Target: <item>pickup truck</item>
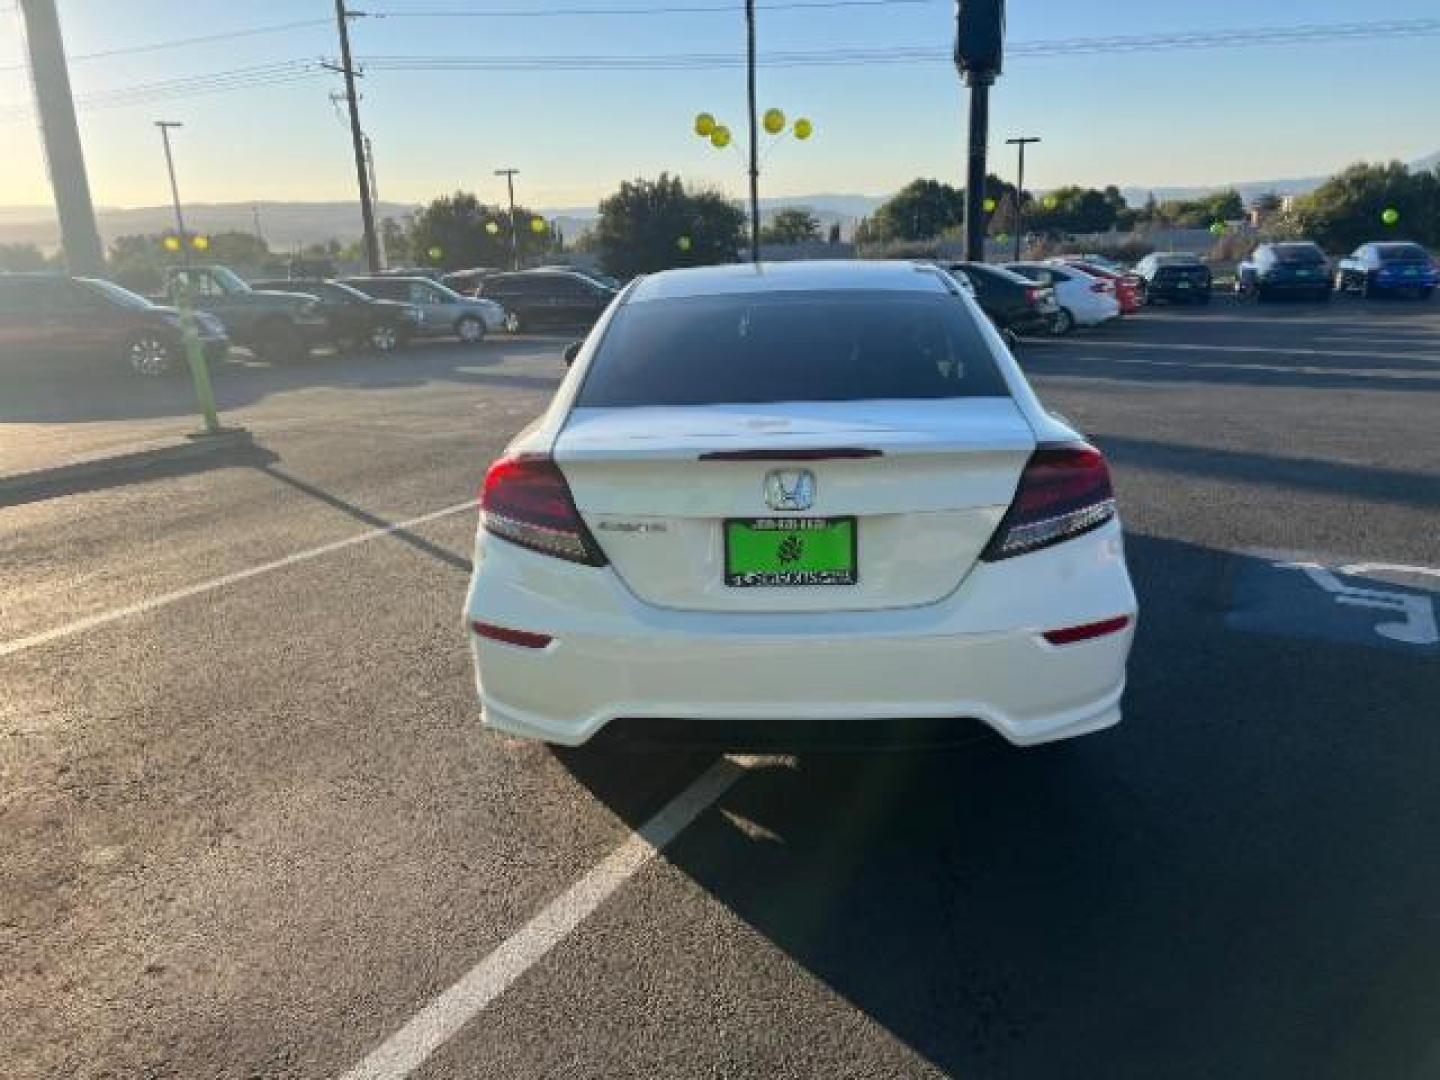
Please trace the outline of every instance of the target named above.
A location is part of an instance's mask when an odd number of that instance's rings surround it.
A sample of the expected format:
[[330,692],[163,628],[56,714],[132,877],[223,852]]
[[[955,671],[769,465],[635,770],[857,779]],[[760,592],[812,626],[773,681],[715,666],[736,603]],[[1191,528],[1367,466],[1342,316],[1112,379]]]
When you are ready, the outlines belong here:
[[303,359],[314,346],[330,343],[329,324],[315,297],[301,293],[253,289],[230,268],[220,265],[191,265],[167,270],[165,292],[160,302],[176,305],[185,294],[194,308],[212,313],[220,319],[234,343],[250,348],[266,360],[283,363]]

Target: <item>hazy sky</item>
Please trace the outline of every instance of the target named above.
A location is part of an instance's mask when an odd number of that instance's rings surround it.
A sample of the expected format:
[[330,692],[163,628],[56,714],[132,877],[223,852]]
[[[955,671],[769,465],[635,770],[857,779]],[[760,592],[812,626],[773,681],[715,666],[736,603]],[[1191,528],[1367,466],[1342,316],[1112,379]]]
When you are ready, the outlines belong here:
[[[1438,36],[1345,43],[1012,59],[992,95],[992,163],[1008,176],[1014,162],[1000,141],[1019,132],[1044,137],[1029,157],[1027,185],[1096,184],[1184,185],[1326,173],[1357,159],[1415,158],[1440,149],[1435,101]],[[365,125],[374,139],[382,198],[418,201],[461,186],[494,201],[504,192],[492,169],[517,166],[519,195],[534,206],[590,205],[622,179],[667,169],[738,196],[745,186],[740,155],[716,152],[690,134],[695,111],[706,108],[742,131],[744,70],[678,71],[375,72],[363,79]],[[113,206],[162,204],[168,195],[155,118],[184,121],[175,149],[187,202],[349,198],[355,193],[348,134],[327,95],[341,83],[337,77],[110,108],[82,107],[80,118],[96,202]],[[956,73],[944,62],[870,66],[761,68],[760,102],[813,118],[817,134],[808,144],[780,144],[765,162],[764,193],[889,192],[918,174],[955,179],[962,173],[963,101]],[[740,1],[733,11],[617,17],[416,17],[413,13],[714,5],[711,0],[371,0],[363,8],[411,16],[360,20],[353,31],[357,59],[373,56],[737,53],[744,49]],[[334,24],[87,60],[85,53],[334,15],[328,0],[59,0],[77,95],[94,100],[122,87],[294,59],[334,58]],[[1306,23],[1435,17],[1437,0],[1107,0],[1103,3],[1009,0],[1010,42]],[[887,46],[949,46],[953,15],[951,0],[912,0],[885,6],[768,10],[760,0],[760,56],[768,52]],[[0,205],[50,202],[14,4],[0,1]],[[1389,93],[1406,82],[1423,93]]]

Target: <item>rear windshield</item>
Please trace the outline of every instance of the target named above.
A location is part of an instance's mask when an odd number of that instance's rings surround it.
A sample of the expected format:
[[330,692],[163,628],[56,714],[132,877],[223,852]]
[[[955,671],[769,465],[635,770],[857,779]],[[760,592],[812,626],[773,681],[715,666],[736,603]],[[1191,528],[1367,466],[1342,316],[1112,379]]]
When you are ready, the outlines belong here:
[[1280,244],[1271,248],[1278,262],[1290,264],[1318,264],[1326,261],[1324,254],[1318,246],[1307,244]]
[[1429,256],[1425,250],[1418,245],[1410,244],[1379,245],[1377,249],[1380,261],[1388,263],[1401,262],[1415,262],[1428,261]]
[[949,294],[854,290],[834,292],[787,292],[696,297],[631,303],[620,308],[607,329],[576,401],[582,407],[693,406],[724,403],[1002,397],[1009,394],[981,333],[962,301]]
[[1182,254],[1163,254],[1154,256],[1157,267],[1187,268],[1198,267],[1202,265],[1196,256]]

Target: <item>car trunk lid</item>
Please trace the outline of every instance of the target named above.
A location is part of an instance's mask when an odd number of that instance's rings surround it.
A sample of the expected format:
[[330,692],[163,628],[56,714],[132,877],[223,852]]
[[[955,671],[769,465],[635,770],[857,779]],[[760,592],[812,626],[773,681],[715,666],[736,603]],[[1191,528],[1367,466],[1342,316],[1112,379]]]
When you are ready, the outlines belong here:
[[[934,603],[957,588],[1001,520],[1036,439],[1023,415],[1009,397],[915,401],[871,401],[650,408],[576,409],[552,449],[583,519],[627,586],[641,601],[664,608],[721,612],[871,610]],[[737,560],[773,543],[775,547],[852,543],[853,583],[737,585],[731,574]],[[792,530],[772,523],[817,522],[795,540]],[[803,490],[793,506],[784,505],[799,484]]]

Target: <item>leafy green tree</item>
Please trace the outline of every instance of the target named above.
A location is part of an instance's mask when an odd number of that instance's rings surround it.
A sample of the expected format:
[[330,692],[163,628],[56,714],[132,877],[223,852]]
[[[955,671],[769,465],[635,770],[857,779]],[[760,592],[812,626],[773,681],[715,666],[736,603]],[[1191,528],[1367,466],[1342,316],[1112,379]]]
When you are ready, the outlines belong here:
[[1282,197],[1277,193],[1272,191],[1263,193],[1256,197],[1252,204],[1253,209],[1263,215],[1267,216],[1280,212],[1284,205]]
[[738,256],[747,215],[718,192],[686,189],[680,177],[662,173],[654,182],[640,178],[622,183],[618,191],[600,202],[600,218],[593,233],[605,271],[620,278],[676,267],[733,262]]
[[1156,211],[1156,219],[1161,223],[1174,228],[1194,229],[1206,228],[1215,223],[1240,219],[1245,216],[1243,201],[1237,190],[1232,189],[1190,200],[1170,200],[1160,203]]
[[117,237],[109,248],[108,261],[111,276],[119,284],[139,293],[158,293],[164,284],[165,269],[175,257],[162,248],[162,236],[158,234],[144,235],[135,234]]
[[821,235],[819,219],[807,208],[786,208],[776,212],[769,223],[762,228],[761,238],[763,242],[771,244],[795,244],[818,241]]
[[25,243],[0,244],[0,270],[13,271],[35,271],[47,269],[52,264],[36,245]]
[[415,261],[414,246],[412,237],[414,218],[408,215],[400,220],[386,215],[380,222],[380,233],[388,262],[393,265],[409,265]]
[[[1355,164],[1336,175],[1308,195],[1295,199],[1293,214],[1299,232],[1334,252],[1347,252],[1365,241],[1385,238],[1413,240],[1426,245],[1440,246],[1440,171],[1409,171],[1403,164],[1393,161],[1387,164]],[[1394,225],[1385,225],[1383,216],[1386,210],[1395,210],[1399,216]]]
[[[507,266],[510,261],[510,233],[512,222],[508,209],[481,203],[473,194],[458,191],[453,195],[437,198],[416,214],[410,233],[410,253],[415,262],[450,270],[482,266]],[[552,250],[554,242],[548,223],[542,231],[536,232],[529,225],[537,216],[529,209],[517,206],[514,217],[520,258],[523,263]],[[389,261],[395,263],[400,260],[392,254]]]
[[964,208],[963,191],[937,180],[920,178],[910,182],[877,209],[868,224],[867,239],[884,240],[924,240],[939,236],[947,229],[963,224]]
[[1072,185],[1049,191],[1040,201],[1039,207],[1027,214],[1028,227],[1035,231],[1049,234],[1102,232],[1110,230],[1115,224],[1119,210],[1117,203],[1124,204],[1116,188],[1112,198],[1104,191]]

